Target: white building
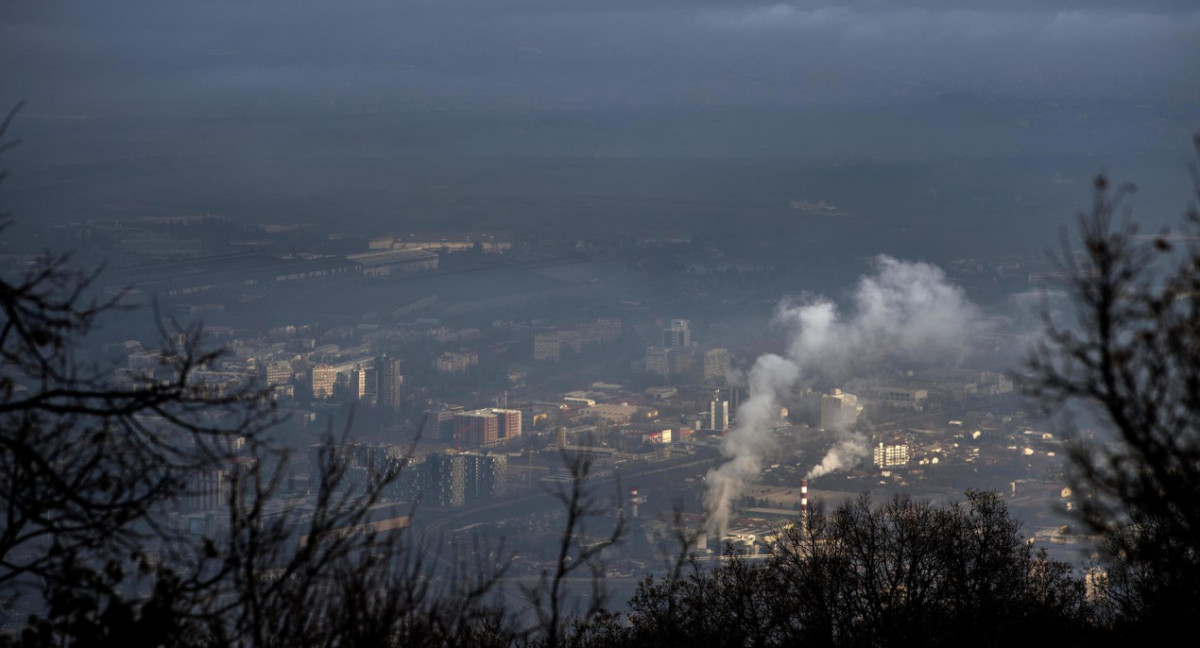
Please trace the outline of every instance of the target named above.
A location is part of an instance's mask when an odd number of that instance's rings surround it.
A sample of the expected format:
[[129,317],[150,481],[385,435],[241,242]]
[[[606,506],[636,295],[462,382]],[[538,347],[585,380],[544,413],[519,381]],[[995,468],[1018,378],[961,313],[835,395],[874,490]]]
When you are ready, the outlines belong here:
[[730,426],[729,405],[728,400],[713,399],[710,403],[709,419],[710,429],[723,432],[728,430]]
[[876,445],[874,452],[874,466],[881,468],[888,468],[898,466],[907,465],[909,458],[909,446],[904,443],[900,443],[886,444],[881,442]]

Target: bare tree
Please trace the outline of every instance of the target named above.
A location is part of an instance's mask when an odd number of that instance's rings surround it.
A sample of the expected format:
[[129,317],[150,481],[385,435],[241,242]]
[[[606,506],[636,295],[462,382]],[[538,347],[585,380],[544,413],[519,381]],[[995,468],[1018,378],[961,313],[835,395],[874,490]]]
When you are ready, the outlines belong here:
[[[1062,323],[1046,317],[1046,337],[1030,360],[1031,377],[1026,387],[1050,410],[1070,401],[1095,409],[1109,424],[1113,435],[1074,439],[1071,455],[1072,476],[1083,521],[1100,535],[1109,596],[1121,621],[1159,633],[1200,613],[1200,304],[1196,303],[1200,290],[1200,214],[1194,201],[1187,210],[1181,232],[1142,237],[1124,205],[1134,186],[1112,186],[1103,174],[1094,181],[1092,211],[1078,216],[1078,249],[1066,242],[1060,258],[1074,311],[1074,322]],[[1197,199],[1200,195],[1200,177],[1193,163],[1191,170]]]
[[[262,433],[277,421],[273,407],[252,382],[230,391],[217,391],[198,379],[198,372],[221,356],[219,350],[204,347],[198,328],[184,329],[164,323],[161,360],[153,377],[137,375],[120,382],[109,369],[80,360],[80,346],[102,315],[120,307],[119,297],[100,302],[88,293],[96,273],[71,269],[68,257],[45,255],[18,277],[0,277],[0,587],[10,610],[30,587],[58,579],[79,579],[83,567],[136,557],[148,540],[172,534],[163,521],[164,506],[185,492],[188,476],[232,459],[240,442],[259,451],[268,448]],[[0,124],[0,139],[11,125],[15,109]]]
[[[558,542],[555,560],[550,568],[544,569],[537,584],[527,590],[526,594],[533,602],[538,621],[533,637],[536,642],[549,648],[555,648],[587,634],[593,621],[605,616],[606,594],[603,584],[604,566],[600,559],[604,551],[618,542],[624,532],[625,518],[620,506],[620,484],[616,485],[617,518],[611,529],[594,538],[588,535],[588,521],[612,516],[612,511],[597,498],[589,482],[592,471],[592,461],[585,451],[573,454],[563,451],[562,457],[569,474],[569,480],[559,488],[551,488],[551,494],[562,504],[565,516],[564,528]],[[581,611],[572,607],[573,601],[565,589],[573,575],[582,570],[589,575],[591,589],[587,604]]]
[[[268,430],[280,420],[271,400],[252,380],[230,391],[205,384],[199,373],[221,357],[222,349],[205,347],[200,329],[161,323],[162,351],[152,373],[117,379],[109,368],[86,363],[78,352],[101,317],[122,306],[118,298],[97,302],[89,293],[96,273],[72,270],[68,257],[44,257],[18,278],[0,277],[0,589],[8,618],[0,645],[46,646],[213,645],[273,646],[416,645],[501,645],[513,636],[502,614],[484,601],[500,572],[492,563],[461,579],[431,579],[393,511],[382,525],[379,507],[403,505],[384,501],[404,462],[376,466],[366,480],[350,480],[345,455],[332,449],[347,440],[329,435],[317,463],[315,498],[301,502],[286,500],[282,487],[289,459],[287,450],[271,442]],[[227,470],[231,483],[219,523],[199,535],[180,530],[167,515],[189,491],[189,478],[214,469]],[[0,123],[1,142],[15,110]]]
[[758,562],[729,552],[711,569],[693,560],[691,572],[679,583],[647,578],[632,603],[630,635],[635,643],[729,646],[875,646],[898,645],[1007,645],[1031,633],[1048,643],[1088,636],[1082,583],[1067,566],[1032,551],[996,493],[968,492],[966,502],[943,507],[899,497],[877,507],[865,495],[828,513],[816,507],[803,522],[786,528],[771,555]]

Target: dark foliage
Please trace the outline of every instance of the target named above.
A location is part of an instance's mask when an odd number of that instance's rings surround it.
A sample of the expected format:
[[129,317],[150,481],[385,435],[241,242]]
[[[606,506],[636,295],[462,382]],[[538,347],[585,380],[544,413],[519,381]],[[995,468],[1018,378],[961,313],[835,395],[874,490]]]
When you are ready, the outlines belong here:
[[966,503],[941,508],[899,497],[875,508],[866,495],[827,514],[819,510],[811,513],[805,525],[788,528],[773,555],[763,561],[728,553],[712,570],[693,559],[690,572],[680,580],[647,579],[632,602],[631,634],[636,644],[758,647],[796,645],[831,646],[943,645],[1008,645],[1018,641],[1065,645],[1084,636],[1089,621],[1081,582],[1067,566],[1032,551],[996,493],[970,492]]

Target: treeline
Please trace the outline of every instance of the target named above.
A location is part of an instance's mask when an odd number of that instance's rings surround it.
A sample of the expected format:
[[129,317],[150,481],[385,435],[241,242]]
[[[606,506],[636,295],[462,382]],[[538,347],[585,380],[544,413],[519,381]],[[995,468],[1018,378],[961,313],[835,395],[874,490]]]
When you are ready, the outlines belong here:
[[[402,536],[364,535],[305,540],[296,554],[288,549],[296,539],[283,524],[245,516],[225,544],[203,546],[208,571],[160,566],[140,575],[126,573],[115,558],[102,565],[62,565],[44,585],[46,609],[0,639],[0,644],[16,646],[476,646],[566,647],[715,646],[767,648],[777,646],[1082,646],[1128,637],[1152,637],[1157,635],[1122,605],[1110,582],[1034,551],[996,492],[968,492],[965,501],[942,507],[901,497],[876,506],[865,495],[828,512],[817,506],[802,523],[784,529],[771,556],[759,559],[731,553],[705,562],[688,552],[692,539],[681,529],[676,562],[661,575],[645,579],[623,613],[603,608],[599,589],[587,609],[577,609],[560,584],[575,572],[599,576],[598,547],[576,545],[574,537],[592,504],[581,482],[562,491],[569,516],[559,559],[536,586],[523,591],[535,613],[519,615],[508,610],[497,595],[504,559],[482,547],[458,556],[453,570],[437,577]],[[327,518],[353,515],[358,506],[326,502]],[[140,580],[150,586],[134,596],[127,585]],[[336,463],[326,464],[336,479]]]
[[1070,565],[1048,559],[1043,552],[1034,552],[996,492],[968,492],[966,502],[941,507],[900,497],[875,507],[865,495],[828,513],[817,509],[804,523],[786,530],[773,555],[762,562],[731,555],[709,570],[692,558],[670,577],[647,580],[631,602],[630,625],[623,633],[627,645],[804,646],[855,646],[1072,645],[1108,626],[1095,599],[1089,600],[1083,578]]

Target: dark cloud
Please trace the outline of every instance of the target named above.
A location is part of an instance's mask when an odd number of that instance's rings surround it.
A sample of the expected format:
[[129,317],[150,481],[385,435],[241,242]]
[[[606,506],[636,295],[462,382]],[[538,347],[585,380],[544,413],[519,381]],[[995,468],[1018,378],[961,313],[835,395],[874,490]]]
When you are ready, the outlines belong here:
[[[1063,0],[772,3],[731,0],[410,0],[344,2],[300,0],[178,2],[111,0],[104,2],[8,2],[0,5],[1,106],[28,99],[19,130],[29,143],[13,156],[45,160],[150,155],[346,155],[442,152],[480,154],[675,156],[826,154],[836,156],[1002,155],[1071,143],[1076,149],[1110,151],[1113,138],[1179,140],[1193,128],[1200,93],[1200,8],[1170,0],[1139,2]],[[1126,107],[1106,117],[1091,109],[1114,102]],[[1027,110],[1022,102],[1060,102],[1065,106]],[[1018,102],[993,110],[988,102]]]
[[39,111],[68,112],[208,110],[279,103],[312,109],[347,102],[386,108],[416,102],[440,107],[472,102],[500,107],[610,107],[673,104],[738,104],[885,101],[954,91],[1029,96],[1104,96],[1134,93],[1157,99],[1195,98],[1200,76],[1200,11],[1181,3],[819,2],[508,2],[134,2],[13,4],[5,7],[0,34],[0,58],[7,70],[6,95],[29,97]]

